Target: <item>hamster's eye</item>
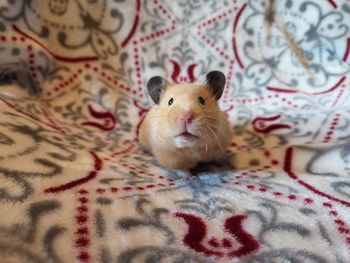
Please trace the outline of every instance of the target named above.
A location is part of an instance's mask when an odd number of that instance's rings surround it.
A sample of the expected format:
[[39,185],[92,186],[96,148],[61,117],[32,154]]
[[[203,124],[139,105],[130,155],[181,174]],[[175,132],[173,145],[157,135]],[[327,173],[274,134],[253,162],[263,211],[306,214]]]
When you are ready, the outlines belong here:
[[168,102],[168,106],[172,105],[174,101],[173,97],[172,99],[171,97],[170,100]]
[[206,103],[205,99],[204,98],[200,96],[199,98],[198,96],[198,102],[203,105],[207,104]]

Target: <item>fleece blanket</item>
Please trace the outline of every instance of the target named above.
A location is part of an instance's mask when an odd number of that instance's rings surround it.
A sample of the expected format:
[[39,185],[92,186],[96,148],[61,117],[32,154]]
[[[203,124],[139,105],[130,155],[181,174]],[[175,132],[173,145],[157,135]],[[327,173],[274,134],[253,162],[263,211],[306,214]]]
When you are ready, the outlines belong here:
[[[127,0],[0,0],[0,263],[81,262],[149,262],[318,262],[350,263],[350,2],[345,0],[270,0]],[[162,169],[152,155],[140,149],[137,139],[140,123],[152,104],[146,92],[145,83],[151,76],[160,75],[175,83],[187,83],[212,70],[221,70],[228,79],[219,107],[228,115],[234,134],[225,161],[200,165],[192,175]]]

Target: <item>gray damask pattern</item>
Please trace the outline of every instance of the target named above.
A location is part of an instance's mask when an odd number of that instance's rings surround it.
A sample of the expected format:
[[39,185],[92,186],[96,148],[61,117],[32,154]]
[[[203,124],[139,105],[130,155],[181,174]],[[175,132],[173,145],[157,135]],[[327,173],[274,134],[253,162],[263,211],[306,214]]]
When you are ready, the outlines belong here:
[[[350,257],[350,146],[349,60],[350,56],[350,4],[344,0],[302,1],[226,0],[222,1],[206,0],[44,0],[14,0],[0,2],[0,262],[136,262],[347,262]],[[204,163],[189,172],[167,170],[159,166],[153,155],[140,148],[137,137],[141,122],[152,105],[145,90],[145,83],[151,76],[160,75],[175,83],[190,83],[211,70],[222,70],[228,79],[220,106],[227,115],[235,133],[225,158],[214,163]]]

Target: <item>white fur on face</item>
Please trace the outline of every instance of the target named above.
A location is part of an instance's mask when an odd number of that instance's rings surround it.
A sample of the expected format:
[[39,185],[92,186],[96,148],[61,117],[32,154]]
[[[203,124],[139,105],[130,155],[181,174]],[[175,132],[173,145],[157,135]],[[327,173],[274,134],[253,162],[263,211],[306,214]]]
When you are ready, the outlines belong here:
[[198,140],[197,138],[187,139],[179,137],[175,137],[175,139],[174,139],[176,147],[179,148],[193,147],[196,146]]

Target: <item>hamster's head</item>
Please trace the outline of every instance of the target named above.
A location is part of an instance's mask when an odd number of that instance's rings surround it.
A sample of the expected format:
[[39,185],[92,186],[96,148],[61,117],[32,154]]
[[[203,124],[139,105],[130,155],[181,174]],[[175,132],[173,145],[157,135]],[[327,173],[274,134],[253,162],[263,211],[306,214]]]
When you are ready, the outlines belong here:
[[148,81],[147,86],[150,96],[155,103],[156,111],[153,117],[151,130],[159,139],[159,143],[164,143],[174,145],[178,148],[193,147],[205,147],[212,142],[218,140],[218,130],[222,125],[224,114],[219,110],[218,101],[222,95],[226,80],[224,74],[218,71],[212,71],[206,75],[205,80],[189,84],[171,84],[158,76],[152,78]]

